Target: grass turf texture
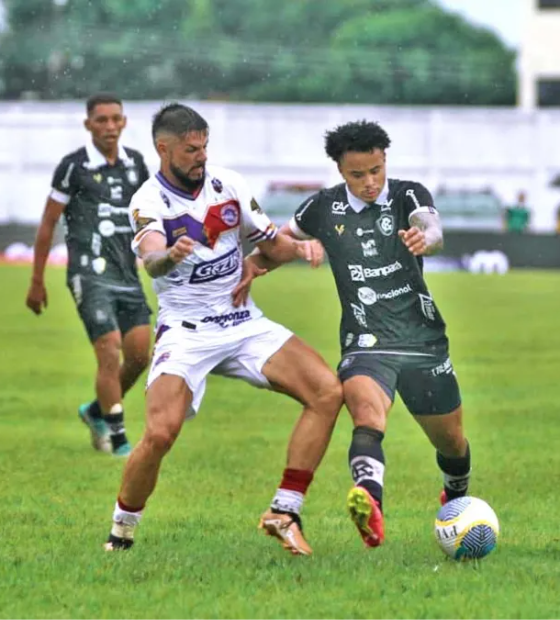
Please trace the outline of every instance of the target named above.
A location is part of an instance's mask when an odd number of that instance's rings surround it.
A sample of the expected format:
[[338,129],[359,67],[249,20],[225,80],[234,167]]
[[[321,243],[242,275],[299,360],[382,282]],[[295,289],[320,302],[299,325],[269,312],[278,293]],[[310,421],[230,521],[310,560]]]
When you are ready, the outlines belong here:
[[[48,269],[49,309],[39,319],[23,307],[30,268],[0,265],[2,288],[0,335],[2,343],[0,409],[0,617],[201,618],[335,618],[484,618],[557,617],[559,608],[560,548],[558,529],[560,452],[557,448],[560,273],[515,272],[503,277],[460,274],[429,275],[430,287],[449,326],[454,364],[461,384],[474,466],[471,493],[488,501],[499,517],[502,531],[497,550],[480,563],[461,564],[445,558],[434,541],[433,528],[441,482],[432,449],[399,401],[392,411],[386,441],[386,545],[376,550],[365,550],[345,513],[344,500],[351,483],[346,461],[351,428],[348,414],[343,410],[330,448],[308,496],[304,514],[305,532],[316,553],[312,558],[293,558],[255,529],[259,515],[267,507],[284,467],[285,446],[300,406],[286,398],[222,378],[211,378],[200,416],[186,427],[164,464],[159,484],[138,531],[136,547],[129,553],[104,554],[100,547],[107,535],[123,462],[92,451],[87,430],[76,416],[77,405],[92,396],[93,355],[64,284],[63,270]],[[253,295],[269,317],[284,323],[317,348],[334,367],[338,360],[337,325],[340,311],[328,268],[315,272],[293,265],[257,281]],[[143,428],[143,388],[139,386],[125,398],[130,440],[137,441]]]

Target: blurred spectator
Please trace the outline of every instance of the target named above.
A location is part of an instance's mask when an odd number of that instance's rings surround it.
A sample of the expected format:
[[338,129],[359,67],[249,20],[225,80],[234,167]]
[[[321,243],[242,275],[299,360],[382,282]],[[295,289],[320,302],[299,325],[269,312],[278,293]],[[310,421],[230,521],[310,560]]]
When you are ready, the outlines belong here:
[[505,228],[507,232],[522,233],[527,231],[530,219],[530,210],[526,204],[526,193],[522,191],[518,193],[517,199],[517,203],[505,208]]

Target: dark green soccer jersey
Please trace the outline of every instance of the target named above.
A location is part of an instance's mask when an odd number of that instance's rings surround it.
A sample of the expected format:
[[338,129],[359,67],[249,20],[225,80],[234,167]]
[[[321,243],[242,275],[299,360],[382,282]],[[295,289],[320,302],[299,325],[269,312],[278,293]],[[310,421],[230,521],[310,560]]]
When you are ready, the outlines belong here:
[[149,175],[141,153],[132,149],[119,147],[119,157],[115,165],[110,165],[100,153],[90,144],[64,157],[54,173],[52,185],[51,198],[66,205],[64,212],[65,233],[68,250],[68,281],[72,280],[77,275],[91,279],[97,283],[111,287],[140,287],[136,265],[136,259],[131,249],[133,233],[128,218],[128,206],[133,195]]
[[375,204],[367,205],[347,192],[345,184],[322,190],[302,203],[290,224],[295,233],[302,232],[321,241],[328,255],[338,291],[342,309],[340,339],[343,352],[355,350],[409,349],[421,347],[429,343],[446,342],[444,322],[428,290],[423,277],[423,261],[410,253],[398,235],[398,229],[410,229],[409,218],[413,212],[436,212],[430,192],[419,183],[390,179],[387,186]]

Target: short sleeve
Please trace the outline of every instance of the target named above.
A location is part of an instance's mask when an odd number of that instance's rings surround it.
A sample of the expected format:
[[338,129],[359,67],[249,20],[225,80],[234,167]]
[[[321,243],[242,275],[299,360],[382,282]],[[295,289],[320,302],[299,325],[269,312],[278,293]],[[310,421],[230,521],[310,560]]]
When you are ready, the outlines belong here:
[[278,234],[278,229],[276,226],[262,210],[253,196],[251,191],[245,180],[240,175],[236,175],[234,182],[235,192],[238,198],[241,214],[241,229],[243,237],[253,245],[266,240],[272,240]]
[[134,234],[131,246],[133,251],[138,255],[139,253],[139,246],[142,240],[149,232],[156,231],[166,236],[162,215],[162,205],[164,205],[164,197],[155,193],[151,194],[147,192],[139,191],[133,197],[129,207],[129,218]]
[[149,178],[150,174],[143,157],[140,153],[138,157],[139,181],[139,187]]
[[317,211],[316,208],[318,201],[318,194],[307,199],[299,206],[289,223],[289,227],[292,233],[299,239],[308,239],[318,236],[318,224],[316,216]]
[[411,215],[418,213],[428,213],[437,214],[432,195],[422,184],[417,183],[412,187],[406,190],[405,191],[405,208],[410,222]]
[[52,184],[52,188],[50,194],[50,198],[64,205],[68,204],[73,196],[77,192],[75,171],[76,165],[74,161],[64,158],[57,167],[53,175]]

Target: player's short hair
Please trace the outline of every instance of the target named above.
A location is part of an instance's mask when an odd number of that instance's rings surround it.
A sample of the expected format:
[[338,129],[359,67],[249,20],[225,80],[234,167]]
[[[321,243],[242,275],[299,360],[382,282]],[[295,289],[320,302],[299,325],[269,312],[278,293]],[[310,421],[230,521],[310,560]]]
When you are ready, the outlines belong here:
[[362,120],[355,122],[351,122],[338,126],[334,130],[326,132],[325,137],[325,150],[328,156],[336,162],[339,163],[344,154],[349,151],[362,152],[369,152],[377,148],[383,150],[387,149],[390,145],[391,141],[387,133],[378,123]]
[[92,95],[87,99],[86,104],[86,108],[88,116],[92,113],[96,106],[102,104],[109,104],[114,103],[120,105],[122,108],[122,100],[114,94],[106,92],[101,92]]
[[190,107],[177,103],[171,103],[163,107],[154,115],[152,123],[152,135],[154,142],[160,133],[168,133],[175,136],[180,136],[193,131],[207,132],[209,127],[207,122],[200,114]]

